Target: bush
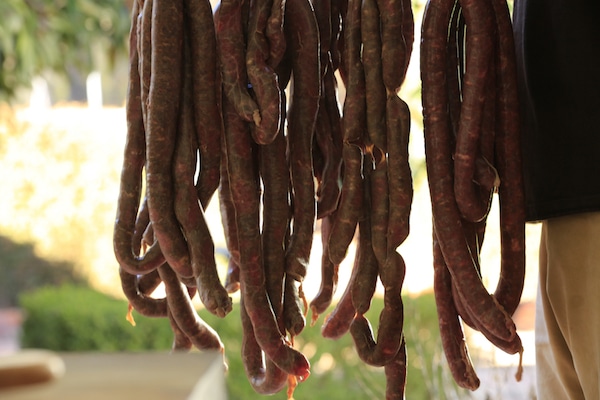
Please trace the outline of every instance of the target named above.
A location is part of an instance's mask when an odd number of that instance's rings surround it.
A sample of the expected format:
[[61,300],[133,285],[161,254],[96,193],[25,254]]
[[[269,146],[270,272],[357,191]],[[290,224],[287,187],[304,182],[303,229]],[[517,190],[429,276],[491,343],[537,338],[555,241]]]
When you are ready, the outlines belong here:
[[[361,361],[356,352],[349,332],[337,340],[325,339],[321,334],[321,325],[326,314],[333,309],[332,305],[329,311],[323,314],[314,326],[307,326],[295,340],[295,347],[304,353],[311,363],[311,376],[297,387],[294,398],[299,399],[324,399],[328,400],[371,399],[385,398],[385,378],[384,369],[368,366]],[[469,398],[468,392],[463,389],[458,388],[452,379],[443,355],[439,333],[435,301],[433,293],[427,293],[416,297],[404,296],[404,329],[407,346],[407,370],[406,397],[410,399],[434,399]],[[241,327],[239,313],[239,304],[234,304],[234,310],[224,319],[217,318],[204,310],[200,310],[200,316],[218,332],[225,346],[225,352],[229,366],[226,382],[230,399],[259,399],[264,396],[256,395],[246,377],[241,358]],[[383,306],[383,299],[375,296],[367,316],[376,330],[380,311]],[[269,398],[276,400],[283,400],[287,399],[285,390]]]
[[137,325],[133,327],[125,318],[128,308],[128,302],[116,299],[86,287],[73,285],[51,286],[20,295],[20,303],[25,315],[22,331],[21,346],[41,348],[57,351],[124,351],[163,350],[170,349],[173,337],[168,320],[144,318],[134,313]]
[[[133,327],[126,321],[127,303],[86,288],[70,285],[58,287],[47,287],[21,296],[21,303],[26,313],[22,342],[25,347],[38,347],[61,351],[149,351],[170,349],[173,337],[167,318],[155,319],[135,315],[137,326]],[[385,398],[385,377],[383,368],[368,367],[357,356],[351,336],[347,334],[337,340],[325,339],[320,332],[325,313],[314,326],[307,326],[295,340],[295,347],[305,354],[311,363],[311,376],[297,387],[295,394],[296,399],[309,399],[346,400],[350,398]],[[433,294],[429,293],[416,297],[404,296],[404,330],[406,338],[408,360],[406,394],[407,398],[421,399],[434,398],[441,400],[453,398],[468,398],[468,393],[456,387],[449,373],[443,355],[437,322],[437,316]],[[242,331],[239,310],[239,303],[235,303],[232,311],[226,318],[218,318],[204,309],[199,310],[199,315],[218,332],[225,346],[225,354],[229,368],[225,378],[230,399],[258,399],[265,397],[256,394],[249,383],[242,363],[241,352]],[[376,330],[379,312],[383,306],[383,300],[376,296],[367,315]],[[288,399],[284,390],[269,398],[276,400]]]

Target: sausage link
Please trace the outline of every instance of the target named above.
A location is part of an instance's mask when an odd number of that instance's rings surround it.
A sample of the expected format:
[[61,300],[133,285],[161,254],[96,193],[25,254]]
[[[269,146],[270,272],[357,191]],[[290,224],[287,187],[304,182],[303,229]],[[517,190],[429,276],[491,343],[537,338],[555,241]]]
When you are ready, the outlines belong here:
[[[373,230],[372,218],[374,204],[371,201],[370,191],[372,184],[371,180],[373,172],[371,163],[366,162],[364,188],[365,197],[358,228],[357,247],[355,257],[355,276],[352,281],[351,288],[351,294],[354,307],[358,317],[362,315],[370,308],[372,296],[375,292],[378,276],[378,260],[375,253],[372,234]],[[366,160],[371,156],[365,156]]]
[[152,28],[152,71],[148,105],[148,124],[146,150],[146,176],[149,210],[155,236],[166,259],[179,275],[186,277],[193,276],[188,249],[175,215],[172,190],[173,184],[171,162],[174,153],[176,130],[179,112],[182,76],[183,36],[183,1],[154,0]]
[[305,277],[310,258],[316,215],[315,191],[312,167],[312,146],[321,90],[319,51],[319,34],[315,15],[309,0],[288,0],[286,4],[286,22],[285,31],[287,44],[292,64],[293,76],[293,91],[288,113],[289,117],[287,130],[292,190],[293,220],[293,228],[286,257],[286,272],[300,282]]
[[126,109],[127,131],[127,138],[124,151],[120,182],[119,197],[117,203],[117,210],[113,233],[113,245],[115,256],[120,266],[131,274],[146,273],[156,268],[164,262],[164,257],[158,245],[152,246],[143,256],[139,256],[140,249],[133,239],[140,200],[142,187],[142,173],[145,162],[145,135],[141,97],[141,80],[138,64],[139,55],[137,49],[137,25],[140,21],[137,16],[137,9],[133,8],[132,23],[130,38],[130,65]]
[[148,102],[148,95],[150,90],[152,63],[152,24],[153,6],[154,0],[145,0],[141,10],[142,12],[138,21],[139,25],[139,31],[140,35],[138,39],[139,61],[139,71],[141,83],[141,104],[143,115],[144,124],[147,131],[148,127],[147,112]]
[[382,159],[370,173],[368,179],[369,183],[365,190],[370,192],[370,198],[371,206],[365,209],[370,210],[370,233],[372,245],[372,250],[378,264],[383,265],[388,257],[388,231],[395,228],[389,228],[390,208],[396,205],[391,205],[390,190],[388,179],[388,174],[392,173],[388,167],[388,159]]
[[414,41],[414,32],[415,28],[414,23],[414,18],[411,0],[401,0],[402,16],[402,34],[405,47],[405,57],[404,55],[405,63],[402,75],[406,76],[410,61],[412,53]]
[[478,389],[480,381],[475,371],[469,355],[467,346],[461,324],[454,303],[452,296],[452,278],[446,264],[436,236],[436,232],[434,231],[433,251],[434,259],[434,287],[435,299],[438,312],[438,320],[443,349],[451,372],[455,380],[459,386],[472,390]]
[[305,314],[306,302],[302,289],[301,284],[298,284],[293,277],[286,275],[284,285],[284,296],[283,313],[285,329],[289,334],[292,339],[300,334],[303,330],[306,324]]
[[261,123],[259,107],[248,92],[248,77],[246,69],[245,56],[246,43],[244,22],[242,11],[247,1],[241,0],[224,0],[219,3],[218,10],[215,14],[216,34],[223,87],[223,96],[232,103],[240,117],[247,121],[254,121],[255,125]]
[[220,145],[223,126],[220,108],[221,78],[218,65],[217,42],[211,4],[209,0],[184,0],[187,37],[189,41],[191,50],[191,60],[193,75],[193,94],[190,100],[193,104],[194,110],[194,121],[200,155],[200,167],[197,185],[198,197],[205,210],[219,185],[220,171]]
[[235,218],[235,208],[233,202],[229,180],[229,173],[227,167],[228,163],[227,152],[225,146],[224,138],[221,139],[221,176],[218,192],[220,215],[223,228],[226,245],[229,253],[228,268],[224,285],[229,293],[236,293],[239,289],[239,263],[240,259],[237,232],[237,228]]
[[333,224],[328,245],[330,261],[334,264],[340,264],[346,256],[347,249],[354,237],[362,207],[363,199],[363,178],[362,174],[363,166],[363,155],[362,151],[359,147],[349,143],[343,143],[343,166],[344,170],[340,201]]
[[[286,154],[286,141],[282,131],[280,132],[273,142],[267,145],[258,146],[259,164],[259,173],[262,180],[263,188],[262,205],[263,209],[262,218],[262,246],[267,293],[281,332],[285,333],[284,310],[285,253],[287,247],[290,216],[291,211],[289,200],[290,183],[288,162]],[[281,116],[283,125],[285,119],[285,115],[282,111]]]
[[387,225],[387,241],[388,253],[393,251],[404,242],[409,233],[410,214],[413,197],[413,186],[408,149],[411,117],[408,105],[395,95],[388,97],[386,104],[387,132],[389,153],[387,170],[389,198],[389,219]]
[[361,50],[362,46],[361,33],[361,8],[362,2],[358,0],[349,0],[348,5],[348,10],[344,26],[344,52],[347,75],[347,80],[344,82],[346,87],[346,96],[343,105],[343,137],[344,143],[350,143],[363,145],[363,137],[366,130],[366,88],[364,67],[361,60]]
[[452,147],[454,147],[460,119],[462,99],[461,90],[461,85],[463,84],[464,72],[464,39],[465,23],[460,4],[457,0],[451,11],[448,29],[448,36],[446,50],[447,57],[446,62],[447,70],[446,77],[448,96],[448,109],[451,126],[452,136],[454,141]]
[[501,269],[500,278],[494,294],[497,301],[512,315],[519,304],[524,284],[525,270],[525,212],[520,139],[516,69],[514,57],[514,42],[507,5],[497,0],[492,0],[496,14],[499,37],[499,60],[497,67],[498,106],[496,143],[496,165],[500,178],[501,183],[498,189],[500,210],[501,242]]
[[[323,148],[326,155],[326,163],[323,169],[323,177],[317,193],[318,197],[317,201],[317,219],[320,219],[334,212],[338,207],[341,189],[342,174],[342,131],[340,111],[336,94],[337,90],[337,82],[334,74],[333,65],[328,56],[325,74],[322,79],[322,91],[318,119],[328,118],[321,123],[327,128],[327,134],[321,133],[317,126],[316,134],[319,146]],[[324,136],[327,137],[322,140],[319,139]]]
[[329,215],[321,219],[321,227],[320,231],[323,250],[321,261],[321,278],[319,290],[317,294],[310,304],[310,309],[312,314],[311,321],[311,325],[315,324],[320,314],[324,313],[331,304],[334,293],[337,287],[339,265],[332,263],[329,257],[328,242],[334,215]]
[[363,152],[361,148],[366,130],[366,114],[364,69],[360,58],[361,38],[361,0],[351,0],[348,4],[348,9],[344,25],[344,62],[346,66],[346,96],[343,107],[343,147],[342,151],[343,165],[343,177],[340,202],[330,238],[329,248],[331,261],[335,264],[340,264],[345,257],[348,247],[354,236],[362,206],[363,188],[362,166],[363,160]]
[[264,354],[256,338],[254,328],[251,320],[246,310],[243,297],[240,299],[240,310],[242,325],[242,341],[241,345],[242,359],[246,374],[252,387],[257,393],[267,395],[274,394],[282,390],[287,382],[288,375],[282,370],[269,358],[264,359]]
[[404,29],[403,11],[402,0],[378,0],[377,3],[381,19],[382,51],[382,70],[383,78],[388,95],[396,94],[401,86],[405,78],[408,57],[407,46]]
[[398,252],[391,252],[386,263],[382,268],[380,275],[385,290],[384,295],[384,307],[380,313],[377,337],[377,342],[375,342],[370,324],[364,315],[357,314],[352,323],[350,329],[358,355],[366,364],[377,366],[384,366],[393,361],[401,347],[403,336],[403,304],[401,296],[401,292],[405,271],[404,260]]
[[202,320],[195,310],[191,299],[186,288],[179,280],[175,271],[166,263],[157,269],[165,287],[168,308],[173,318],[177,325],[190,340],[197,349],[204,350],[208,349],[217,350],[224,352],[224,348],[219,336],[213,329]]
[[192,96],[192,65],[188,48],[184,54],[184,86],[182,94],[178,132],[173,163],[175,213],[187,241],[191,261],[191,265],[201,301],[210,312],[223,318],[232,308],[232,301],[219,279],[215,258],[214,243],[201,205],[198,200],[194,182],[197,148],[193,120],[194,114]]
[[454,154],[454,187],[457,205],[461,213],[465,218],[475,222],[485,217],[489,211],[489,201],[481,201],[477,186],[473,182],[475,167],[475,161],[479,146],[486,94],[486,82],[491,67],[494,47],[493,42],[494,23],[493,10],[490,3],[486,1],[480,2],[469,0],[462,0],[461,5],[467,28],[466,35],[466,66],[462,88],[462,99],[460,119],[456,139],[456,148]]
[[276,365],[287,373],[297,376],[302,380],[309,376],[309,362],[302,354],[291,347],[281,333],[267,295],[265,275],[261,252],[261,238],[259,226],[259,191],[254,170],[254,159],[252,141],[246,123],[238,117],[233,107],[228,101],[224,101],[225,141],[228,157],[229,182],[236,215],[236,226],[240,256],[240,288],[245,307],[253,326],[257,342],[265,353]]
[[383,78],[382,62],[382,52],[381,23],[384,18],[380,14],[376,0],[363,0],[361,11],[361,36],[363,45],[362,56],[362,62],[364,67],[366,102],[366,123],[369,140],[374,147],[373,151],[376,163],[387,154],[386,128],[386,89]]
[[250,4],[251,10],[247,33],[246,62],[246,68],[249,80],[252,86],[252,91],[260,112],[260,121],[252,132],[254,140],[259,144],[267,144],[272,142],[280,130],[281,95],[277,75],[274,69],[267,62],[269,55],[269,44],[266,35],[267,22],[271,11],[272,2],[267,0],[253,0]]
[[389,363],[384,366],[384,371],[386,378],[386,400],[403,400],[406,386],[407,364],[406,345],[404,336],[403,335],[400,348],[394,359]]
[[267,64],[274,69],[277,67],[284,56],[286,49],[286,41],[284,31],[284,19],[286,4],[287,0],[273,0],[270,15],[269,15],[265,32],[269,46],[269,55],[267,60]]
[[167,313],[171,329],[174,334],[174,338],[172,346],[172,352],[185,352],[189,351],[193,347],[193,343],[190,339],[177,324],[171,312],[168,308]]
[[353,303],[352,296],[352,287],[358,273],[358,252],[355,256],[351,275],[344,291],[333,310],[327,315],[321,329],[322,336],[326,338],[337,339],[341,337],[348,331],[356,313]]
[[479,318],[480,322],[488,327],[499,337],[510,341],[516,334],[516,328],[513,321],[503,308],[490,296],[473,266],[473,261],[462,237],[460,215],[455,202],[453,192],[451,151],[449,145],[448,119],[444,107],[447,94],[444,81],[439,82],[439,78],[444,76],[445,64],[444,50],[446,45],[447,26],[438,21],[448,21],[453,4],[450,0],[437,3],[429,3],[424,16],[423,35],[421,45],[421,56],[423,91],[423,110],[425,125],[426,160],[435,227],[442,251],[447,262],[453,277],[459,284],[459,293],[477,310],[473,313]]
[[323,77],[323,91],[321,96],[315,129],[315,142],[313,157],[313,164],[317,164],[315,158],[316,154],[321,153],[323,160],[321,168],[314,168],[318,186],[316,191],[317,201],[317,219],[321,219],[331,214],[336,210],[338,205],[341,187],[341,140],[338,144],[333,132],[336,128],[332,125],[339,122],[339,113],[337,120],[330,116],[330,111],[327,104],[325,80],[329,78],[329,71],[324,79]]
[[119,269],[119,274],[122,290],[128,300],[130,305],[138,312],[142,315],[150,317],[167,317],[167,307],[166,298],[155,299],[139,289],[137,276],[128,272],[122,268]]

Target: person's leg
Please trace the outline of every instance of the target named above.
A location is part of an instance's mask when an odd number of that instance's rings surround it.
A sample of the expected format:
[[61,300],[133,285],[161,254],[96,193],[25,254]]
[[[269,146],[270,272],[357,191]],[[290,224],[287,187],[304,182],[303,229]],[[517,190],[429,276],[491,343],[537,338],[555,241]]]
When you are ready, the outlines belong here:
[[[600,362],[600,213],[587,213],[577,215],[552,219],[544,222],[540,252],[540,293],[541,301],[539,305],[543,318],[541,326],[536,326],[538,340],[536,340],[538,392],[539,399],[599,399]],[[547,345],[543,343],[543,332],[547,333]]]
[[[549,295],[547,291],[547,284],[548,264],[546,234],[547,227],[545,221],[542,227],[539,252],[539,284],[536,305],[535,335],[536,367],[536,384],[537,396],[539,400],[564,399],[583,399],[579,384],[568,348],[562,337],[555,317],[552,308],[549,303]],[[552,335],[552,344],[549,342]]]

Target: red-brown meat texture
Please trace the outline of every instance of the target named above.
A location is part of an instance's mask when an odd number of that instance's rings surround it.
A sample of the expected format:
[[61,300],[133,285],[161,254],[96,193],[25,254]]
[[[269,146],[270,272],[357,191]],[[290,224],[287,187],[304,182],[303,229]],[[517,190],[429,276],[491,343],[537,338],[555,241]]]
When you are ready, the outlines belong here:
[[286,22],[285,31],[288,50],[292,64],[291,96],[288,111],[288,128],[287,132],[292,190],[292,204],[293,208],[292,229],[289,246],[286,256],[286,272],[299,282],[304,279],[309,262],[316,217],[316,203],[312,156],[312,146],[321,90],[319,51],[319,36],[316,18],[310,2],[306,0],[288,0],[286,4]]

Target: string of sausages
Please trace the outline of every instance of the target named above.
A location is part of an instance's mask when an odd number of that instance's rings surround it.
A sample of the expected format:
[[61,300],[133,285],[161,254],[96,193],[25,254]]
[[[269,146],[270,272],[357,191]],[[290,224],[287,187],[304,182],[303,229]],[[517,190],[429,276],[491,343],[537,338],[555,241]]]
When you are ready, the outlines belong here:
[[[454,378],[460,386],[474,390],[481,384],[469,357],[460,320],[480,332],[497,347],[510,354],[523,353],[523,347],[511,317],[519,303],[523,287],[525,271],[524,208],[519,140],[518,102],[511,21],[507,4],[502,0],[429,0],[423,17],[421,51],[422,96],[427,168],[433,216],[434,287],[443,347]],[[480,253],[493,194],[497,191],[499,200],[501,243],[501,271],[497,287],[491,295],[481,280]],[[518,380],[522,370],[519,362]]]
[[[414,39],[414,22],[410,0],[222,0],[214,10],[208,0],[134,0],[130,38],[130,71],[126,106],[127,134],[114,233],[114,251],[118,262],[122,289],[133,309],[145,316],[169,318],[174,335],[173,350],[208,349],[224,350],[218,334],[200,318],[192,302],[196,295],[208,311],[223,318],[233,309],[231,294],[239,291],[242,326],[242,357],[247,378],[257,393],[274,394],[288,387],[288,397],[310,373],[309,361],[292,343],[305,327],[308,310],[313,325],[330,306],[338,285],[338,270],[344,258],[353,257],[351,277],[339,301],[323,321],[322,335],[334,339],[350,333],[361,361],[385,369],[387,399],[403,399],[406,379],[406,354],[402,296],[406,264],[397,249],[407,239],[413,191],[408,149],[411,117],[409,107],[398,95],[406,76]],[[496,0],[484,22],[480,4],[491,0],[430,0],[424,23],[422,48],[423,94],[428,169],[434,210],[435,285],[444,347],[453,372],[461,362],[468,368],[466,348],[454,349],[449,337],[461,331],[459,316],[504,350],[522,351],[511,317],[522,291],[522,240],[521,191],[518,173],[514,89],[511,85],[510,42],[505,30],[510,21],[497,17],[504,0]],[[495,294],[489,295],[479,280],[478,246],[482,243],[489,202],[496,189],[500,195],[503,245],[501,279]],[[223,284],[217,272],[214,243],[204,212],[216,196],[230,259]],[[302,289],[315,237],[320,237],[322,249],[320,292],[308,303]],[[380,313],[376,334],[366,316],[379,281],[384,289],[384,306]],[[491,24],[497,19],[498,34],[487,38]],[[161,282],[166,290],[163,298],[153,294]],[[482,56],[487,40],[497,44]],[[485,64],[489,74],[471,74],[472,67],[482,72]],[[482,88],[491,93],[482,104]],[[356,242],[355,253],[348,255],[351,242]]]

